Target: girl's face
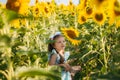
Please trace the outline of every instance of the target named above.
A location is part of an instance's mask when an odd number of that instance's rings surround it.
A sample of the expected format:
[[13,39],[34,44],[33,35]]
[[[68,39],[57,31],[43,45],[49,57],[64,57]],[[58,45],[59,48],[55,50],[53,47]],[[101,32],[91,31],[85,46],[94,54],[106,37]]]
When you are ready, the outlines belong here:
[[59,36],[59,37],[55,39],[55,42],[53,46],[57,51],[60,51],[65,49],[66,42],[63,36]]

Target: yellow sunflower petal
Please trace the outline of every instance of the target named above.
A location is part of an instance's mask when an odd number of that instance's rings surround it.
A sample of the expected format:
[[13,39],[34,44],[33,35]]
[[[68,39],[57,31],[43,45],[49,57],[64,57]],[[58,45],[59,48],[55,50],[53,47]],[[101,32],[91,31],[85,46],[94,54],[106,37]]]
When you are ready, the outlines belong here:
[[40,17],[40,11],[41,13],[40,7],[38,3],[37,2],[35,6],[33,6],[32,10],[34,18],[35,17]]
[[78,30],[75,29],[71,27],[69,28],[61,28],[62,33],[63,33],[68,40],[74,45],[77,45],[82,41],[75,39],[79,37],[79,33]]
[[10,25],[15,28],[20,28],[20,20],[19,19],[15,19],[11,21],[10,20]]
[[117,15],[115,11],[116,1],[117,0],[111,0],[109,3],[108,8],[107,15],[108,13],[109,20],[110,21],[108,21],[111,26],[114,22],[115,24],[115,19]]
[[117,16],[116,22],[116,26],[117,28],[120,27],[120,15],[118,18]]
[[108,0],[94,0],[90,1],[94,3],[93,4],[96,8],[100,8],[101,7],[106,6],[107,3],[111,1]]
[[87,16],[84,10],[80,12],[79,11],[78,19],[78,23],[82,24],[86,22],[87,20]]

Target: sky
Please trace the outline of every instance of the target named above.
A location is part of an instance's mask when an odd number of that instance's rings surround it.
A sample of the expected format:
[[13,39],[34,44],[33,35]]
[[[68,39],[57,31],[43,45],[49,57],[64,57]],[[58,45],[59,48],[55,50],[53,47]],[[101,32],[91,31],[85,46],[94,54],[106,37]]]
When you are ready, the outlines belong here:
[[[69,2],[69,0],[55,0],[58,5],[62,3],[64,3],[66,6]],[[72,0],[73,4],[77,5],[79,2],[79,0]],[[0,0],[1,3],[5,4],[7,1],[8,0]],[[35,1],[36,0],[31,0],[30,5],[33,5]],[[52,1],[50,0],[38,0],[41,1]]]

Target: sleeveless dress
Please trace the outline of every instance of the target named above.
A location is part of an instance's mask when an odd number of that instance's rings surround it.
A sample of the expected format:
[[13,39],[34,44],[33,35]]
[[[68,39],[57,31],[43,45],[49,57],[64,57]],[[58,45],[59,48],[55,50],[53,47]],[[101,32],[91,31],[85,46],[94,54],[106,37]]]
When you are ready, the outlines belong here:
[[[71,75],[69,71],[62,70],[61,73],[61,80],[72,80]],[[58,55],[55,49],[51,50],[53,51],[48,55],[48,62],[53,54],[57,54],[57,58],[55,64],[59,64],[60,62],[60,58],[59,53]],[[69,52],[65,52],[64,55],[65,61],[63,62],[66,62],[69,57],[70,53]]]

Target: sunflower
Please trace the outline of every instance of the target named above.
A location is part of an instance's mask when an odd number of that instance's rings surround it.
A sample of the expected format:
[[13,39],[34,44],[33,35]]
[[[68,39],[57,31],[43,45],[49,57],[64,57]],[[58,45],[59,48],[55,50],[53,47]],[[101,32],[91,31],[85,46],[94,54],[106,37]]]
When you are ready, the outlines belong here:
[[110,0],[92,0],[93,4],[96,8],[104,7],[109,1]]
[[28,27],[28,20],[26,19],[20,19],[20,25],[22,25],[26,27]]
[[6,7],[8,9],[18,12],[19,8],[20,8],[21,2],[18,0],[7,0]]
[[62,14],[63,14],[67,15],[68,13],[67,9],[68,11],[68,7],[64,4],[60,4],[58,7],[58,8]]
[[63,33],[68,40],[74,45],[77,45],[82,41],[75,39],[79,37],[79,33],[78,30],[75,29],[71,27],[69,28],[61,28],[62,33]]
[[29,4],[27,3],[22,3],[19,9],[18,13],[24,15],[26,15],[27,16],[29,11],[28,7],[29,9]]
[[49,2],[40,2],[39,5],[40,8],[39,8],[41,11],[42,16],[45,17],[49,17],[51,15],[52,9],[49,7],[51,7]]
[[100,10],[98,11],[97,9],[93,14],[93,20],[100,25],[104,24],[104,23],[106,19],[106,13],[105,15],[104,11]]
[[40,1],[36,0],[35,1],[35,3],[38,3]]
[[117,0],[112,0],[112,2],[109,2],[108,11],[109,23],[110,25],[114,23],[115,23],[117,17],[120,16],[120,9],[119,11],[120,6],[120,2]]
[[67,7],[69,8],[67,8],[69,12],[73,12],[75,9],[75,5],[70,1],[68,6]]
[[79,11],[78,19],[78,23],[82,24],[86,22],[87,20],[87,16],[84,10],[80,12]]
[[49,8],[51,12],[54,12],[56,8],[56,5],[54,1],[52,0],[51,2],[47,2]]
[[[31,1],[29,0],[18,0],[19,2],[24,3],[29,3]],[[12,1],[13,0],[11,0],[11,1]]]
[[78,12],[85,9],[86,5],[87,7],[88,0],[80,0],[80,4],[78,4],[77,9]]
[[86,7],[85,10],[85,12],[87,16],[87,18],[91,18],[93,13],[93,8],[91,7]]
[[41,13],[40,7],[38,3],[37,2],[35,6],[33,6],[32,10],[34,18],[35,17],[40,17],[40,13]]
[[44,6],[43,10],[44,8],[43,13],[44,18],[45,17],[49,17],[51,15],[51,11],[48,5],[46,6]]
[[6,7],[8,9],[13,10],[21,14],[22,12],[22,15],[25,11],[26,12],[28,5],[30,1],[31,0],[7,0]]

